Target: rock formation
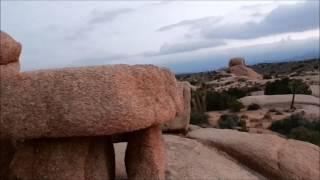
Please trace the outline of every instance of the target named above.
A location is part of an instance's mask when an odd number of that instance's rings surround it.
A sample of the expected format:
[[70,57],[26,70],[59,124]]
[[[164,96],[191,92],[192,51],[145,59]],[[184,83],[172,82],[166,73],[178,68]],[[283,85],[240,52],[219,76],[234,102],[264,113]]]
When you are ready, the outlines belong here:
[[193,131],[188,134],[189,137],[199,140],[206,144],[209,144],[221,150],[226,152],[241,163],[260,173],[269,179],[303,179],[318,180],[320,176],[320,149],[318,146],[305,142],[294,140],[287,140],[276,135],[264,134],[252,134],[230,130],[225,130],[209,128],[205,129],[200,129]]
[[[120,138],[129,142],[126,160],[127,170],[130,179],[164,179],[165,163],[165,153],[162,140],[160,125],[175,118],[185,112],[183,89],[176,81],[174,74],[167,70],[149,65],[138,65],[134,66],[122,65],[43,70],[28,72],[19,72],[18,67],[9,65],[19,64],[18,59],[21,47],[5,33],[0,34],[8,40],[1,42],[1,53],[0,66],[2,71],[0,91],[0,106],[1,110],[0,125],[0,138],[7,139],[24,140],[17,144],[17,150],[11,163],[11,178],[34,179],[77,179],[81,180],[104,179],[114,179],[114,160],[112,140],[112,136],[124,134],[125,138]],[[14,49],[14,47],[20,47],[19,53]]]
[[188,82],[180,82],[179,85],[180,86],[182,90],[178,92],[182,92],[183,93],[183,97],[184,103],[183,101],[184,109],[179,113],[178,113],[176,118],[175,119],[164,124],[163,123],[162,129],[163,131],[168,132],[172,131],[185,132],[189,129],[188,128],[190,122],[191,104],[190,105],[191,97],[191,89]]
[[231,73],[237,76],[242,76],[246,77],[250,79],[262,79],[262,76],[246,66],[244,58],[231,58],[229,62],[229,69],[230,73]]

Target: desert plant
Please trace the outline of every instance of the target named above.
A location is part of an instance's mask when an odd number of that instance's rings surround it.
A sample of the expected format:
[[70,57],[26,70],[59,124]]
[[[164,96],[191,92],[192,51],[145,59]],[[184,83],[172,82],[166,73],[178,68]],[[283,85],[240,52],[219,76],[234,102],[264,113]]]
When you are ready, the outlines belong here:
[[219,128],[224,129],[239,129],[241,131],[248,131],[246,125],[246,121],[241,119],[238,115],[232,114],[223,114],[220,118],[218,122],[218,124]]
[[310,94],[312,93],[308,85],[301,80],[285,78],[271,82],[267,82],[265,88],[265,94],[267,95],[286,94],[292,94],[292,90],[291,86],[294,85],[294,87],[300,87],[296,89],[294,89],[296,94]]
[[295,114],[283,120],[274,122],[273,122],[270,128],[271,130],[282,134],[288,136],[286,137],[295,139],[309,142],[317,145],[320,146],[320,122],[316,120],[308,119],[307,119],[301,114]]
[[239,125],[240,119],[237,115],[231,114],[225,114],[221,115],[221,116],[218,122],[218,124],[219,128],[224,129],[232,129]]
[[233,112],[239,112],[243,107],[244,109],[244,105],[240,102],[237,100],[233,101],[232,101],[228,103],[228,105],[229,109]]
[[249,109],[249,111],[261,109],[261,106],[259,104],[254,103],[250,104],[247,108],[248,111]]
[[204,113],[194,112],[192,112],[191,115],[190,119],[190,123],[196,125],[207,124],[208,122],[208,115]]

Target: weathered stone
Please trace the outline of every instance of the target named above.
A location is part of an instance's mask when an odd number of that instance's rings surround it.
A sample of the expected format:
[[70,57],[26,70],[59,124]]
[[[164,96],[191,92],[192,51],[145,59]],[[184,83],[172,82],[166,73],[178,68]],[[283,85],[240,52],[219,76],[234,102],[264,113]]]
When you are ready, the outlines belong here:
[[113,145],[109,139],[101,137],[95,137],[93,138],[71,138],[49,139],[43,139],[31,140],[24,143],[18,149],[11,164],[11,179],[32,180],[44,179],[53,180],[109,180],[114,179],[115,173],[114,154]]
[[262,76],[261,75],[257,73],[253,70],[245,66],[237,65],[238,66],[233,66],[229,68],[230,73],[235,74],[237,76],[243,76],[247,77],[251,79],[262,79]]
[[0,66],[15,62],[18,62],[20,55],[22,47],[20,43],[15,40],[5,32],[1,31],[0,34]]
[[9,79],[19,75],[20,71],[20,63],[18,62],[13,62],[15,63],[11,63],[4,65],[0,65],[0,82],[1,84],[4,83],[5,79]]
[[42,71],[24,72],[18,76],[7,79],[1,83],[0,92],[1,102],[1,109],[0,130],[3,135],[17,138],[62,137],[109,135],[117,133],[129,132],[149,127],[153,125],[161,124],[173,119],[180,113],[184,111],[184,101],[177,82],[173,73],[166,69],[162,69],[151,65],[137,65],[133,66],[123,65],[116,65],[112,66],[105,66],[77,68],[68,68]]
[[210,128],[205,129],[200,129],[192,131],[188,134],[189,137],[200,140],[221,150],[226,152],[245,165],[254,170],[271,179],[304,179],[317,180],[320,176],[320,148],[317,146],[309,143],[293,140],[288,140],[275,135],[265,134],[251,134],[243,132],[239,132],[234,130],[222,130]]
[[128,143],[126,151],[125,160],[126,169],[128,176],[130,180],[165,180],[165,168],[166,160],[164,142],[162,138],[160,126],[154,126],[147,129],[138,131],[131,134],[128,138]]
[[12,141],[8,139],[0,139],[0,178],[1,180],[5,180],[8,179],[9,169],[10,163],[13,158],[15,151],[15,147]]
[[235,66],[238,65],[246,66],[245,61],[245,59],[240,57],[234,57],[236,58],[231,58],[229,62],[229,67]]
[[185,132],[189,129],[188,128],[190,122],[191,104],[190,106],[191,96],[191,92],[190,88],[187,83],[183,82],[180,82],[179,85],[181,89],[182,90],[178,90],[178,93],[182,93],[183,99],[183,107],[184,107],[183,111],[178,113],[176,118],[175,119],[164,124],[163,123],[162,130],[166,132],[175,131],[180,131]]

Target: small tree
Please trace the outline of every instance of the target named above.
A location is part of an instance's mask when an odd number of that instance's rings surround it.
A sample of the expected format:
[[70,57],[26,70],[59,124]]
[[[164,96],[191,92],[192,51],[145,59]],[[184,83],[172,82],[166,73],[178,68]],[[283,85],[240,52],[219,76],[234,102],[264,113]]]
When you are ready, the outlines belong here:
[[290,107],[290,109],[295,109],[294,104],[295,98],[295,94],[298,92],[302,91],[303,88],[305,88],[303,82],[300,80],[292,79],[294,80],[291,80],[288,84],[288,86],[292,94],[292,99]]

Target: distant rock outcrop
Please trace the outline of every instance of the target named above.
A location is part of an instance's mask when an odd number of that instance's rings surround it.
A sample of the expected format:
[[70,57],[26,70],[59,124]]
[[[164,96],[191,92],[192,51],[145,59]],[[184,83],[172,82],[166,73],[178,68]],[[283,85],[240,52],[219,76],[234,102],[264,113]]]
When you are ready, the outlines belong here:
[[229,69],[230,73],[231,73],[237,76],[242,76],[246,77],[250,79],[262,79],[262,76],[250,68],[247,67],[245,63],[245,59],[243,58],[231,58],[229,62]]

